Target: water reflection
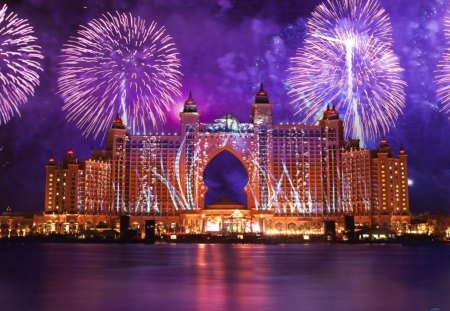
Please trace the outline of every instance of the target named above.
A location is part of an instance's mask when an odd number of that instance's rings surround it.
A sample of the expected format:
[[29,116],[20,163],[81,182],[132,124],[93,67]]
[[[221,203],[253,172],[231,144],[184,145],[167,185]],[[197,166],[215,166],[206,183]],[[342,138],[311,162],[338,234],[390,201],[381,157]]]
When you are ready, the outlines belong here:
[[259,282],[260,276],[267,273],[266,246],[232,245],[198,245],[196,273],[197,279],[193,286],[196,288],[195,303],[195,310],[248,310],[249,305],[258,310],[262,310],[270,305],[270,294],[269,292],[270,284]]
[[450,246],[419,248],[412,248],[393,245],[213,245],[190,244],[124,245],[89,245],[75,244],[61,245],[44,244],[19,246],[0,246],[0,286],[1,310],[200,310],[429,310],[435,306],[443,310],[450,308],[450,298],[447,291],[450,286]]

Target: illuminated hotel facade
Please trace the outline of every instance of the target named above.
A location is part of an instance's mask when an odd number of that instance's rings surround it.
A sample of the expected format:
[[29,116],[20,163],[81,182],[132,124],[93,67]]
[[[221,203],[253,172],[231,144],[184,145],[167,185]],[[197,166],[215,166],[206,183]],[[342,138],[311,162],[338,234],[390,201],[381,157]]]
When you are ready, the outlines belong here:
[[[391,226],[409,222],[407,154],[403,147],[394,155],[386,140],[382,140],[377,150],[361,149],[357,140],[344,140],[343,123],[334,107],[328,107],[317,125],[292,125],[272,124],[272,105],[262,84],[251,107],[251,123],[242,123],[229,114],[211,123],[201,123],[197,105],[190,94],[180,115],[180,133],[171,135],[129,135],[121,119],[117,116],[108,132],[105,150],[94,151],[90,159],[78,161],[71,149],[59,165],[51,158],[46,167],[46,186],[45,211],[37,220],[42,223],[117,224],[120,215],[130,215],[133,226],[142,225],[146,219],[156,219],[161,230],[194,233],[215,232],[224,233],[229,232],[298,233],[304,228],[320,228],[324,220],[333,220],[341,224],[345,215],[355,216],[355,223],[370,225]],[[242,163],[248,174],[248,182],[243,190],[247,199],[244,205],[226,200],[205,206],[205,199],[208,189],[203,178],[205,169],[213,158],[223,151],[228,151]]]

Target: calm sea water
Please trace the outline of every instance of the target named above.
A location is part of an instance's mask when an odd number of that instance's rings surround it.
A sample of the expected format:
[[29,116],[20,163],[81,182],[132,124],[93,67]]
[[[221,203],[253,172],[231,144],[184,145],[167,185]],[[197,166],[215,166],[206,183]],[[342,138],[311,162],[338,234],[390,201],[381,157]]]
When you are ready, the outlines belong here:
[[156,244],[152,245],[36,244],[30,245],[0,246],[0,310],[227,310],[434,310],[450,310],[450,245],[426,247],[406,247],[398,245],[345,245],[329,244],[293,245]]

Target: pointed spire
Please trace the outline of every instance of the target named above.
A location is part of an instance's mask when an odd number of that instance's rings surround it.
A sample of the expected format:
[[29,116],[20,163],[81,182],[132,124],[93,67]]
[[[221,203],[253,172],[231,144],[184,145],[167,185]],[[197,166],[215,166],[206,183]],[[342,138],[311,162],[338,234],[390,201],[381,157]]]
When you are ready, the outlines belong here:
[[64,169],[67,169],[69,164],[77,164],[77,159],[75,154],[73,150],[74,149],[67,149],[67,150],[63,158],[63,160],[61,164]]
[[405,155],[407,154],[406,150],[403,146],[403,144],[401,144],[398,154],[401,155]]
[[189,91],[189,96],[187,100],[185,101],[184,105],[183,112],[197,112],[197,109],[195,101],[193,100],[192,91]]
[[185,101],[185,105],[187,104],[191,104],[196,102],[193,100],[192,91],[189,91],[188,99]]
[[112,128],[117,129],[125,129],[125,126],[119,114],[119,112],[117,112],[116,115],[116,117],[113,121]]
[[268,94],[264,89],[263,83],[261,81],[260,83],[260,88],[256,95],[255,102],[256,103],[269,103]]
[[333,103],[330,110],[330,104],[327,104],[327,107],[323,114],[323,120],[338,120],[339,118],[339,114],[336,109],[334,104]]
[[323,113],[323,117],[322,120],[328,120],[329,118],[330,106],[331,105],[327,104],[326,109]]
[[50,156],[48,160],[48,161],[47,165],[50,166],[54,166],[55,164],[55,158],[52,156]]
[[377,148],[378,153],[387,153],[388,157],[391,158],[394,156],[390,146],[389,145],[388,141],[384,135],[383,135],[379,145],[378,150]]

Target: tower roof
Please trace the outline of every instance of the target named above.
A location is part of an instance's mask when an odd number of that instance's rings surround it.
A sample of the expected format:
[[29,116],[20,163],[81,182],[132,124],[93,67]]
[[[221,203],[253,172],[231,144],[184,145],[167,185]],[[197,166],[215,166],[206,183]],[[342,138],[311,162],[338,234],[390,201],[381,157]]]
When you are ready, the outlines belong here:
[[330,108],[329,104],[327,104],[327,107],[323,114],[323,120],[338,120],[339,118],[339,114],[334,105],[333,105],[331,109]]
[[255,103],[269,103],[269,100],[267,91],[264,90],[263,84],[261,81],[260,86],[260,88],[256,95],[255,99]]
[[192,96],[192,92],[190,90],[188,99],[185,101],[184,105],[183,112],[197,112],[196,102],[194,101]]
[[377,153],[387,153],[388,155],[388,157],[393,157],[393,154],[391,149],[388,143],[388,140],[387,140],[384,135],[381,140],[377,151],[379,152]]
[[401,145],[398,153],[400,155],[406,155],[407,154],[406,149],[402,146],[404,145]]
[[384,135],[380,141],[380,147],[385,146],[389,146],[388,141]]
[[77,160],[73,149],[67,149],[66,154],[64,158],[63,164],[65,168],[69,164],[73,164],[77,162]]
[[117,112],[116,117],[113,121],[112,128],[115,129],[125,129],[125,126],[122,120],[119,115],[119,112],[118,114]]
[[54,166],[55,164],[55,160],[53,156],[49,157],[47,165],[50,166]]

